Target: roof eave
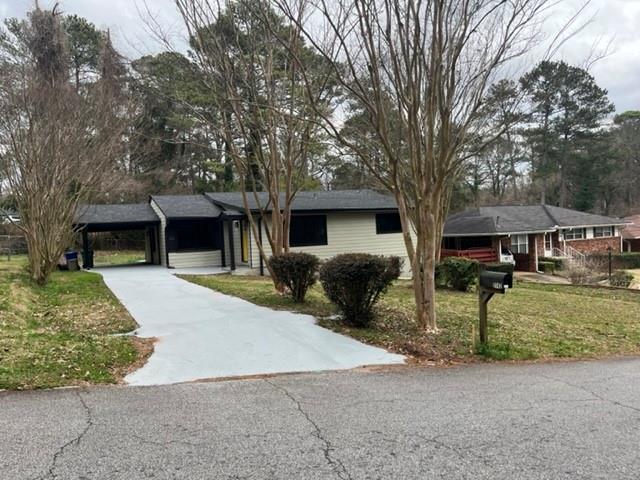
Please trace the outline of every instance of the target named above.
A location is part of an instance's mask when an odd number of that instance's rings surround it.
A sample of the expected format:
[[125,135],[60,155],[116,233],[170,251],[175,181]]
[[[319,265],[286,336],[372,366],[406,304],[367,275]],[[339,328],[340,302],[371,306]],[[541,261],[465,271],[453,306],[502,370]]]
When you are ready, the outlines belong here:
[[565,229],[586,228],[598,227],[613,226],[622,226],[629,225],[626,223],[619,223],[606,222],[604,223],[593,224],[575,225],[560,225],[556,228],[561,229]]
[[463,237],[486,236],[497,236],[516,235],[533,234],[552,233],[556,230],[537,230],[535,231],[520,231],[504,232],[482,233],[474,233],[454,234],[450,234],[444,233],[443,236],[446,237]]

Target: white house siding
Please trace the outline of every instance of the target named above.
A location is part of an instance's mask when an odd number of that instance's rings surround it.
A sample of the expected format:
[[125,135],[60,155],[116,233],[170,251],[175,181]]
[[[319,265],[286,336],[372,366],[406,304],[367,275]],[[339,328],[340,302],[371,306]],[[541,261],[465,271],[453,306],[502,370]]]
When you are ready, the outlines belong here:
[[[401,257],[404,261],[404,267],[402,275],[406,277],[411,275],[410,268],[404,243],[401,233],[387,234],[376,234],[376,228],[375,213],[327,213],[327,245],[317,246],[292,247],[290,251],[310,253],[317,256],[321,259],[328,259],[342,253],[367,253],[377,255],[392,255]],[[256,269],[260,267],[260,257],[256,242],[252,235],[250,245],[251,268]],[[263,225],[263,239],[268,256],[270,252]]]
[[159,248],[160,262],[163,266],[167,267],[166,242],[166,238],[165,234],[166,228],[167,223],[166,218],[162,211],[156,203],[151,199],[150,204],[151,206],[160,219],[161,224],[158,232],[159,242]]
[[169,254],[169,263],[170,267],[175,268],[207,267],[218,267],[222,265],[222,252],[218,250],[216,251],[192,252],[179,252],[175,253],[171,252]]

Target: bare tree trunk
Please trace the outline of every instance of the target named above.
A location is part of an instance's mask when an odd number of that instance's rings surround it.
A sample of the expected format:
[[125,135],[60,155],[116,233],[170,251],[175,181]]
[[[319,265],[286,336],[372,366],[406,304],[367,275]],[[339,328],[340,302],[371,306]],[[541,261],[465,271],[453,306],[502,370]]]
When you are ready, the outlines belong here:
[[540,19],[552,0],[515,0],[510,2],[443,0],[317,0],[312,16],[315,21],[304,23],[294,15],[287,0],[274,0],[280,10],[305,33],[308,42],[321,52],[343,89],[362,106],[383,157],[384,171],[372,162],[370,151],[342,134],[340,124],[324,112],[318,112],[331,135],[360,158],[370,171],[394,196],[398,204],[407,254],[412,268],[417,317],[424,330],[436,330],[434,270],[440,252],[443,227],[452,188],[471,149],[472,137],[486,128],[483,101],[489,87],[509,62],[529,51],[535,41]]
[[111,170],[122,150],[126,106],[117,76],[121,65],[106,35],[101,56],[102,77],[82,94],[77,93],[70,77],[68,51],[57,11],[44,11],[36,7],[20,35],[7,40],[11,45],[0,53],[0,161],[7,183],[20,211],[21,220],[18,226],[26,238],[29,256],[29,269],[32,280],[41,285],[46,282],[65,249],[72,246],[75,232],[73,226],[81,204],[105,185],[105,174]]
[[[240,177],[244,206],[262,259],[270,273],[269,257],[289,252],[289,235],[293,201],[307,174],[309,151],[321,131],[317,109],[325,112],[335,89],[320,73],[317,66],[322,57],[305,48],[298,22],[305,17],[306,1],[292,2],[292,20],[276,14],[267,0],[241,0],[223,5],[213,0],[175,0],[192,40],[198,64],[203,71],[213,99],[221,113],[221,122],[211,127],[221,129],[220,136],[225,139],[226,152],[232,159]],[[306,89],[302,74],[315,84]],[[261,223],[264,235],[262,242],[257,220]],[[276,289],[282,289],[272,274]],[[249,208],[255,202],[256,209]]]

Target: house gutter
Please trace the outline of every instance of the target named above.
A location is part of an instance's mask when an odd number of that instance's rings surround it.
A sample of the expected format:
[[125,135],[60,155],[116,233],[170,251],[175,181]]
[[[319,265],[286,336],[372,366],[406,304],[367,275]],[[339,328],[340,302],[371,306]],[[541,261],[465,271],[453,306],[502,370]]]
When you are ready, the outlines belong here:
[[531,231],[509,232],[504,232],[482,233],[448,234],[444,234],[443,237],[446,238],[467,237],[486,236],[490,237],[499,236],[520,235],[529,234],[552,233],[557,230],[543,230],[541,231]]

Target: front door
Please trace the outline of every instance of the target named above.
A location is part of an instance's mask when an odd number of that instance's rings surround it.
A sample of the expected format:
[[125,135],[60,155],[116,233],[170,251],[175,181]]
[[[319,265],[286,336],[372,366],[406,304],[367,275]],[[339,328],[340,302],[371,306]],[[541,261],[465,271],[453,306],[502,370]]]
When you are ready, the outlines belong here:
[[248,222],[249,221],[245,220],[241,222],[241,234],[242,256],[242,263],[249,263],[249,235]]
[[552,234],[550,233],[545,233],[544,237],[545,249],[545,257],[552,257],[553,255],[553,247]]

